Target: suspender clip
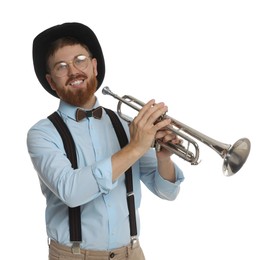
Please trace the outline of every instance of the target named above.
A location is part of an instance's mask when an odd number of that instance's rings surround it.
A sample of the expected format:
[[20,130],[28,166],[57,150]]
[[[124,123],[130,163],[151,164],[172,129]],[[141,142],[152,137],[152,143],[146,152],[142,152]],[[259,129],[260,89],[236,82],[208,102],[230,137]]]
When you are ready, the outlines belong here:
[[131,236],[131,249],[135,248],[137,244],[138,240],[137,236]]
[[72,253],[77,255],[81,254],[80,243],[81,242],[73,242],[72,245],[71,249]]
[[134,196],[134,192],[132,191],[127,193],[127,197]]

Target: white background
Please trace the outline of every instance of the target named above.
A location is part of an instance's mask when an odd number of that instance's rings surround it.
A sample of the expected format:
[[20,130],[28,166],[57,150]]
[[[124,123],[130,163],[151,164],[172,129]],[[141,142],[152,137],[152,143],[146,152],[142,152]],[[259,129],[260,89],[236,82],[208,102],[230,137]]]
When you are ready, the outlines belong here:
[[[1,136],[1,227],[1,251],[10,259],[47,259],[47,247],[44,218],[45,200],[41,193],[37,177],[26,150],[26,132],[34,123],[57,109],[58,100],[46,92],[37,80],[32,67],[32,40],[41,31],[56,24],[75,21],[87,24],[95,31],[103,48],[106,64],[106,75],[103,85],[107,85],[119,95],[131,94],[144,101],[154,98],[158,101],[164,101],[169,107],[169,115],[224,143],[232,144],[241,137],[248,137],[252,144],[251,154],[243,168],[233,177],[225,177],[222,173],[222,158],[205,145],[200,144],[202,163],[198,166],[191,166],[174,156],[174,160],[183,170],[186,178],[176,201],[170,202],[160,200],[143,188],[143,198],[141,210],[141,243],[148,260],[179,259],[193,260],[202,259],[257,259],[268,260],[273,259],[272,244],[273,229],[272,190],[272,99],[270,91],[272,87],[273,51],[273,9],[269,0],[237,0],[221,1],[217,0],[165,1],[156,0],[128,1],[91,1],[55,1],[9,1],[1,4]],[[110,97],[104,96],[98,90],[98,96],[103,105],[115,109],[117,102]]]

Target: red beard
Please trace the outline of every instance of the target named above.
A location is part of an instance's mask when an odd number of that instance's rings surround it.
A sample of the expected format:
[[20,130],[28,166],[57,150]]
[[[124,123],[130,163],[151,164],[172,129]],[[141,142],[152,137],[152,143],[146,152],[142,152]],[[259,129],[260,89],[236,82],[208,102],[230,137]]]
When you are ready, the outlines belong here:
[[83,89],[77,89],[72,91],[71,89],[64,89],[64,88],[56,90],[57,93],[60,98],[67,103],[71,104],[71,105],[79,107],[83,107],[90,99],[93,96],[97,89],[97,81],[96,77],[92,77],[90,81],[90,82],[87,83],[87,87]]

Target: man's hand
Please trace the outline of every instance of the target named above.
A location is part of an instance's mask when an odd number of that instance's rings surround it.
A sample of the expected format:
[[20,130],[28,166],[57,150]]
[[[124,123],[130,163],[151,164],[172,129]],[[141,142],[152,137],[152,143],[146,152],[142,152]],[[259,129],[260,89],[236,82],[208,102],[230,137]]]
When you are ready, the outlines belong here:
[[[130,133],[131,137],[130,144],[135,146],[135,148],[143,154],[150,148],[154,141],[159,130],[167,126],[171,121],[170,119],[164,119],[158,121],[158,118],[167,112],[168,108],[163,102],[156,104],[154,100],[150,100],[149,102],[144,105],[137,115],[133,120],[130,125]],[[169,136],[165,138],[170,138]]]

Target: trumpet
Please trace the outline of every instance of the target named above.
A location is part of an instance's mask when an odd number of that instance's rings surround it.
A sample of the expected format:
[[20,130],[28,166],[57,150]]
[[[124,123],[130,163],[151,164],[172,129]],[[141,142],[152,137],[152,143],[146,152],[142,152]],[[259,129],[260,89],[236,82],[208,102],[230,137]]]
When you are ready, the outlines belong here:
[[[239,171],[246,161],[250,152],[251,144],[249,138],[242,138],[235,142],[233,145],[222,143],[214,139],[209,137],[198,131],[165,114],[158,120],[171,119],[171,123],[166,128],[174,133],[182,139],[186,141],[186,145],[181,143],[177,144],[173,144],[169,142],[165,143],[160,140],[155,140],[155,145],[156,149],[160,149],[162,147],[168,150],[193,165],[199,164],[199,148],[198,143],[193,139],[196,139],[208,146],[220,155],[224,160],[222,168],[224,176],[231,176]],[[122,104],[125,104],[138,112],[145,104],[145,103],[129,95],[125,95],[121,97],[111,91],[108,87],[104,87],[101,92],[105,95],[110,95],[119,101],[117,107],[117,112],[120,117],[129,123],[132,121],[132,118],[122,112],[121,109]]]

